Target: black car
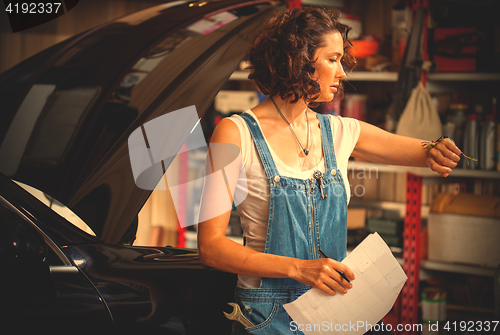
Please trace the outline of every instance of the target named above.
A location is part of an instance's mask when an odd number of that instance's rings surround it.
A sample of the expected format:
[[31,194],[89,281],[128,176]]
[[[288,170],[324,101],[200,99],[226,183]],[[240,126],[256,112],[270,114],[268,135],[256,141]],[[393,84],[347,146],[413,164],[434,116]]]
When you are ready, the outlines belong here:
[[[177,1],[160,5],[110,22],[70,38],[24,61],[0,75],[0,279],[1,329],[21,333],[28,330],[78,333],[131,332],[143,334],[222,334],[230,332],[230,324],[221,313],[232,300],[236,279],[234,275],[206,267],[200,263],[196,250],[167,247],[131,247],[137,227],[137,215],[152,192],[136,185],[132,170],[127,142],[132,132],[156,117],[194,105],[200,118],[248,50],[255,31],[273,11],[286,9],[286,2],[264,1],[229,1],[206,2]],[[38,192],[47,200],[70,208],[94,234],[90,234],[71,223],[32,195]]]

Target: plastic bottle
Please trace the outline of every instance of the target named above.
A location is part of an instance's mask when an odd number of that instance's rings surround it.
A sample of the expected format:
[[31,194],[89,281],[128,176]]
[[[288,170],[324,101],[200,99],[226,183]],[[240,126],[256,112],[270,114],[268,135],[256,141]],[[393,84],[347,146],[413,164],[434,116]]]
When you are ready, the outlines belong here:
[[[465,155],[476,158],[478,157],[479,131],[478,127],[477,114],[470,114],[467,119],[465,130],[463,151]],[[464,158],[462,161],[462,168],[467,169],[477,169],[477,162],[470,161],[468,165]]]
[[483,170],[493,170],[495,167],[495,133],[496,129],[495,118],[495,112],[496,98],[493,98],[493,107],[492,114],[486,115],[485,122],[482,128],[480,138],[479,161],[479,168]]
[[500,124],[498,124],[497,127],[497,135],[496,152],[497,171],[499,171],[500,173]]
[[494,121],[493,115],[487,115],[486,120],[484,124],[481,132],[480,141],[479,164],[479,168],[483,170],[493,170],[495,166],[495,131],[496,125]]

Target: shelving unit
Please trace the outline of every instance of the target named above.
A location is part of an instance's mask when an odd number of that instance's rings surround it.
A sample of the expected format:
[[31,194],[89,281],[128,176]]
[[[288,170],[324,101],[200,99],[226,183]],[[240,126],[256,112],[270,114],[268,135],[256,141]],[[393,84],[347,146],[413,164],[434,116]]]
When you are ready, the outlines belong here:
[[[354,208],[361,208],[380,209],[394,211],[399,211],[401,217],[405,216],[406,207],[405,203],[386,201],[365,201],[361,200],[359,201],[354,201],[350,202],[349,207]],[[423,205],[422,208],[422,218],[427,218],[429,213],[429,206]]]
[[[396,209],[405,217],[403,267],[408,277],[408,280],[386,321],[394,325],[399,323],[406,324],[418,324],[419,288],[420,281],[449,273],[460,275],[473,275],[493,278],[496,269],[460,264],[455,264],[425,260],[420,261],[420,241],[421,219],[428,216],[429,208],[421,205],[421,192],[423,184],[430,184],[461,181],[465,178],[469,179],[483,179],[500,180],[500,172],[463,169],[454,169],[446,179],[427,168],[412,168],[392,166],[361,162],[351,162],[348,169],[370,171],[374,169],[381,172],[407,173],[407,204],[386,202],[375,202],[371,201],[364,203],[365,207],[370,208]],[[487,96],[495,96],[500,88],[500,73],[427,73],[427,88],[429,92],[436,94],[454,92],[468,92],[476,90]],[[397,73],[386,73],[354,72],[345,77],[348,82],[366,82],[359,85],[368,93],[373,83],[377,83],[386,90],[394,90],[398,79]],[[472,308],[468,306],[451,306],[450,310],[461,312],[482,312],[491,314],[491,310]],[[358,207],[363,206],[363,202],[359,201],[351,205]],[[374,87],[376,94],[381,94],[381,90]]]
[[[409,172],[416,175],[427,178],[443,178],[435,172],[425,167],[411,167],[388,165],[368,162],[350,161],[348,164],[348,170],[360,170],[371,171],[376,170],[380,172],[387,172],[404,173]],[[456,168],[453,169],[448,178],[454,177],[477,178],[500,179],[500,172],[496,171],[474,170]]]
[[[431,183],[447,181],[446,179],[440,176],[435,172],[427,168],[421,168],[398,166],[356,161],[350,161],[348,164],[348,170],[361,171],[370,171],[402,173],[411,173],[423,178],[423,183],[430,179]],[[495,269],[462,264],[453,264],[451,263],[422,260],[421,267],[426,270],[430,270],[487,276],[494,276]],[[355,200],[350,202],[350,207],[359,208],[375,208],[389,210],[398,210],[404,218],[406,207],[406,203],[386,201]],[[469,178],[500,179],[500,172],[494,171],[473,170],[461,169],[454,169],[447,179],[458,178]],[[427,218],[430,209],[428,205],[421,205],[421,218]]]
[[[493,277],[495,273],[496,269],[477,266],[461,264],[450,263],[433,261],[427,260],[421,260],[420,267],[421,265],[421,275],[426,270],[444,272],[458,273],[465,274],[482,276]],[[424,274],[424,277],[420,279],[426,279]]]
[[[491,277],[495,274],[495,269],[469,265],[440,262],[419,259],[420,237],[420,224],[421,218],[426,218],[429,213],[429,206],[421,205],[421,185],[453,182],[476,179],[489,179],[496,182],[500,179],[500,172],[462,169],[454,169],[448,177],[444,178],[427,168],[417,168],[386,165],[355,161],[351,161],[348,166],[349,170],[359,171],[360,170],[369,171],[374,169],[379,172],[407,173],[407,202],[353,200],[348,207],[355,208],[375,208],[387,210],[396,210],[406,219],[405,226],[405,243],[412,243],[401,262],[410,277],[401,295],[402,299],[395,305],[396,315],[395,323],[418,323],[419,280],[428,278],[440,273],[451,273],[459,275],[473,275]],[[426,77],[428,91],[432,93],[464,92],[477,91],[479,95],[488,96],[497,95],[500,90],[500,73],[452,72],[441,73],[428,73]],[[367,93],[369,98],[382,97],[387,92],[392,93],[397,89],[398,73],[394,72],[376,72],[355,71],[346,74],[346,94],[349,88],[348,83],[356,83],[354,93]],[[229,78],[233,80],[247,80],[249,71],[237,71]],[[473,103],[477,103],[480,99],[475,96],[471,99]],[[367,26],[374,27],[373,21],[369,21]],[[461,307],[452,306],[451,309],[460,310]],[[378,118],[376,109],[372,115]],[[378,15],[376,20],[383,20]],[[411,303],[412,311],[408,310]],[[405,312],[402,308],[408,308]]]
[[429,73],[427,79],[431,81],[483,81],[481,82],[488,81],[500,81],[500,73],[487,73],[465,72],[444,72],[442,73]]
[[[495,81],[500,81],[500,73],[487,73],[465,72],[449,72],[447,73],[429,73],[427,79],[429,81],[452,81],[450,82],[459,81],[463,82],[466,81],[482,82]],[[394,72],[380,72],[358,71],[347,73],[345,80],[350,81],[364,81],[387,82],[397,82],[398,78],[398,73]],[[230,80],[248,80],[248,74],[251,72],[244,70],[236,71],[231,75]]]
[[[393,324],[400,322],[405,323],[416,323],[418,312],[415,308],[418,304],[418,281],[434,277],[438,273],[448,272],[460,274],[493,277],[497,269],[470,265],[441,262],[420,259],[420,245],[421,218],[428,216],[429,206],[421,206],[421,190],[424,180],[428,180],[432,183],[439,182],[438,178],[444,179],[428,168],[420,168],[406,167],[351,161],[348,166],[348,170],[361,171],[369,171],[407,173],[407,195],[405,204],[383,201],[353,201],[350,206],[359,207],[398,210],[405,218],[403,257],[402,265],[408,275],[408,280],[393,310],[393,314],[388,317],[389,322]],[[500,172],[462,169],[454,169],[448,178],[477,178],[500,179]],[[452,306],[452,310],[463,311],[468,310],[476,312],[491,313],[491,310],[474,308],[470,310],[469,306]]]

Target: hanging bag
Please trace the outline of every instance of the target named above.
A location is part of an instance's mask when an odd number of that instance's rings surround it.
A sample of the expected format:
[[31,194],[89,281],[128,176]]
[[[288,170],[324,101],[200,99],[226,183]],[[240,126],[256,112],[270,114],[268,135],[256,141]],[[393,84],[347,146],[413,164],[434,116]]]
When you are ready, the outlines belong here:
[[430,95],[421,82],[413,89],[410,97],[398,123],[396,131],[397,134],[426,140],[434,140],[442,136],[442,126],[439,115],[431,99]]

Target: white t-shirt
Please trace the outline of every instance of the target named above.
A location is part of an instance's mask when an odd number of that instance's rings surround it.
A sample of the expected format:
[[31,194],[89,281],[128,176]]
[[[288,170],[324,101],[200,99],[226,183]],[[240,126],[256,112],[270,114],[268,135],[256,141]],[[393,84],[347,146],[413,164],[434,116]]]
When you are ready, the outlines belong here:
[[[270,199],[268,181],[256,147],[254,143],[247,125],[243,118],[238,115],[234,115],[228,118],[236,124],[240,132],[242,155],[246,176],[246,185],[248,189],[248,195],[237,208],[241,220],[243,235],[246,239],[246,246],[260,252],[264,252],[268,224]],[[350,189],[347,177],[347,167],[349,158],[357,142],[360,132],[360,125],[357,119],[329,115],[332,131],[337,167],[341,173],[344,181],[348,202],[350,198]],[[310,179],[315,168],[305,171],[293,169],[283,163],[266,140],[270,152],[280,175],[300,179]],[[242,287],[251,287],[255,288],[260,286],[260,277],[240,276],[237,284]],[[324,159],[318,164],[320,171],[325,172]],[[247,113],[255,119],[260,127],[260,123],[254,114],[248,109]]]

